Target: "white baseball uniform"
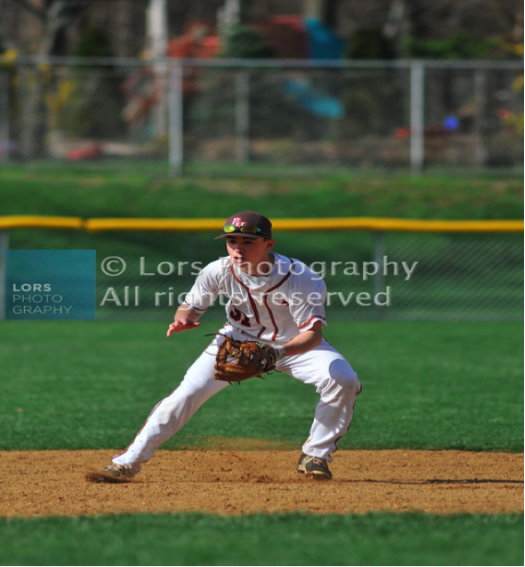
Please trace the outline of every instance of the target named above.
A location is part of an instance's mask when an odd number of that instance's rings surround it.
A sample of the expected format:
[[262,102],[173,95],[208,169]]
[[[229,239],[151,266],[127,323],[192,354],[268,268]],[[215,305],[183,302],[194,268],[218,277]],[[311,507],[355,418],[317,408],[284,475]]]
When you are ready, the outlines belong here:
[[[270,344],[283,345],[318,322],[326,325],[324,307],[326,287],[321,277],[299,261],[271,252],[274,267],[268,276],[247,275],[232,264],[230,257],[225,257],[211,263],[203,269],[186,299],[186,304],[198,313],[204,313],[222,293],[229,298],[226,308],[228,322],[187,372],[179,387],[155,407],[135,439],[124,453],[114,458],[114,463],[138,469],[151,458],[157,448],[181,429],[205,401],[230,384],[214,379],[216,349],[225,334],[237,340],[257,340]],[[353,369],[343,356],[324,339],[320,345],[303,354],[285,357],[276,364],[277,369],[307,384],[313,385],[320,396],[309,436],[302,448],[305,454],[331,460],[330,454],[337,450],[337,442],[350,427],[356,397],[362,388]]]

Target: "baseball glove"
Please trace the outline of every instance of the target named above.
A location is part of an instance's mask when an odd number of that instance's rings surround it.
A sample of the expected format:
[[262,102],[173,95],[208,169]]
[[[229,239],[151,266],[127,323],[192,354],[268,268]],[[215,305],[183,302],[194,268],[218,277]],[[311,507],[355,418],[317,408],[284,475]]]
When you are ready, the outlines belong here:
[[255,377],[260,377],[261,374],[273,370],[278,359],[277,354],[274,348],[255,341],[247,341],[243,342],[235,340],[226,336],[219,346],[216,358],[214,378],[218,380],[230,382],[240,382]]

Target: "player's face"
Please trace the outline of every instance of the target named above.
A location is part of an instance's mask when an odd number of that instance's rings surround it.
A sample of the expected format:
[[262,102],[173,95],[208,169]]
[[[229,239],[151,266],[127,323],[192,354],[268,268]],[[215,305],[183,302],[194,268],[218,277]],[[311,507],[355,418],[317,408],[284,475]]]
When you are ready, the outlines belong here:
[[247,273],[260,273],[259,267],[261,267],[263,273],[267,272],[269,264],[270,259],[267,253],[272,249],[274,244],[274,240],[270,239],[266,241],[262,238],[247,238],[240,235],[226,237],[226,244],[228,252],[234,264]]

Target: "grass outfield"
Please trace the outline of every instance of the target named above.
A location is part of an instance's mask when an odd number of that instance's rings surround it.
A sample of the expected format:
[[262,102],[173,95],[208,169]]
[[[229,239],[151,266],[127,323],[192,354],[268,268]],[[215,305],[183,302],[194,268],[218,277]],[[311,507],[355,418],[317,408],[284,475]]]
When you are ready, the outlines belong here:
[[228,217],[233,211],[251,208],[259,210],[271,218],[296,217],[369,216],[432,219],[523,219],[523,175],[504,176],[499,173],[453,177],[436,175],[415,176],[394,174],[367,176],[349,174],[339,177],[324,177],[318,173],[305,179],[273,177],[268,167],[268,178],[235,178],[215,175],[197,178],[187,177],[168,179],[145,173],[114,173],[87,167],[23,166],[3,165],[0,169],[0,198],[2,215],[29,214],[92,217],[136,217],[169,218]]
[[315,516],[300,514],[265,516],[217,517],[189,514],[185,515],[142,515],[87,518],[52,518],[29,520],[0,520],[0,565],[518,565],[523,563],[523,516],[470,516],[460,515],[449,517],[418,514],[370,514],[359,516]]
[[[325,333],[330,342],[349,358],[365,387],[359,398],[351,433],[342,440],[340,448],[385,449],[393,448],[523,451],[523,325],[516,323],[332,323]],[[203,335],[217,331],[216,325],[203,324],[199,329],[166,339],[167,324],[147,323],[53,322],[15,322],[0,324],[0,347],[2,395],[0,399],[0,449],[94,449],[127,447],[155,404],[178,386],[184,372],[210,340]],[[274,373],[265,380],[254,380],[228,388],[207,402],[184,429],[164,447],[207,447],[208,439],[220,436],[268,440],[281,443],[284,447],[299,448],[308,433],[317,399],[315,390],[283,374]]]
[[[517,565],[523,563],[523,517],[519,515],[477,516],[464,515],[386,514],[319,516],[298,513],[233,517],[187,514],[150,515],[142,514],[72,518],[0,519],[0,564],[7,565]],[[330,341],[350,358],[364,383],[351,433],[341,442],[341,448],[412,448],[523,451],[522,324],[507,323],[475,324],[463,323],[333,323],[325,331]],[[155,403],[178,385],[184,371],[209,340],[202,335],[217,328],[207,323],[198,330],[165,339],[166,324],[79,322],[13,322],[0,324],[1,381],[0,416],[1,449],[120,448],[128,444]],[[227,389],[204,405],[181,433],[166,446],[176,448],[182,445],[205,447],[209,438],[238,436],[277,441],[297,449],[309,430],[317,397],[312,388],[276,373],[265,381],[255,380]]]

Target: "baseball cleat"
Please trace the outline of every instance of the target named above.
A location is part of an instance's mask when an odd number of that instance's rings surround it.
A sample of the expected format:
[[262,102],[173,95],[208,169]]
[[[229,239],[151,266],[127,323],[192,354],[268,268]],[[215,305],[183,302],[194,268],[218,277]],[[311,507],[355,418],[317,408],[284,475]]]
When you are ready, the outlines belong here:
[[332,479],[332,475],[329,469],[327,460],[320,458],[307,455],[302,452],[297,465],[297,470],[299,474],[304,474],[306,477],[318,480],[328,480]]
[[91,472],[86,475],[86,479],[91,482],[119,483],[128,482],[133,479],[134,476],[140,472],[141,468],[134,468],[112,463],[99,472]]
[[123,465],[120,465],[115,463],[111,463],[111,464],[104,468],[104,472],[108,473],[112,476],[116,478],[123,478],[130,479],[140,472],[141,468],[134,468]]

